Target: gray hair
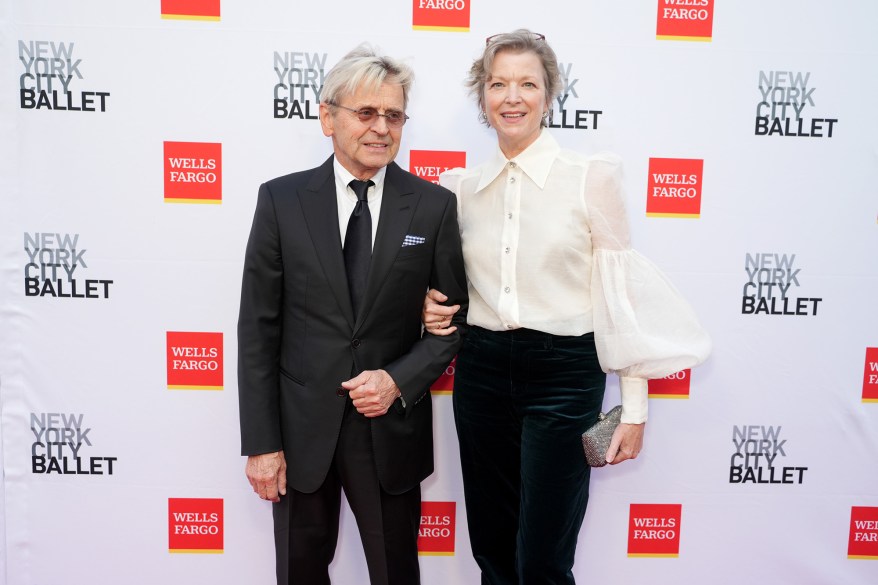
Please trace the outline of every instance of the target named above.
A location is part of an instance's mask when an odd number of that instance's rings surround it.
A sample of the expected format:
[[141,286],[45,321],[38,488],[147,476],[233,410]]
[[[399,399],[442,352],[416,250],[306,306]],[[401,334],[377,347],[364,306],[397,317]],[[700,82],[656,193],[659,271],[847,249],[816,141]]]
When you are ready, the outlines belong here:
[[[560,71],[556,54],[546,41],[538,35],[527,29],[518,29],[510,33],[504,33],[491,37],[481,56],[474,61],[464,85],[469,88],[470,94],[476,97],[480,111],[484,111],[484,89],[492,70],[494,58],[500,53],[506,51],[516,53],[532,52],[539,58],[543,68],[546,103],[550,104],[560,94],[561,88]],[[547,121],[544,117],[540,125],[547,126]],[[488,121],[484,119],[485,125],[490,125]]]
[[322,102],[328,105],[339,105],[340,100],[357,92],[360,87],[370,90],[377,90],[384,83],[400,84],[403,92],[404,108],[407,104],[409,91],[414,79],[414,72],[407,64],[387,56],[381,55],[372,47],[364,42],[342,58],[327,74],[322,89]]

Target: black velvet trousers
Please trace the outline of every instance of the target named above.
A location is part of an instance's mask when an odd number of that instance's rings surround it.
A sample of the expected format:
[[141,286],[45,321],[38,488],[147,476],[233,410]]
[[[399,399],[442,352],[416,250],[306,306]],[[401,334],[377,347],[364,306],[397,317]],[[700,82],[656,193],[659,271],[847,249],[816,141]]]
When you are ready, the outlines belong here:
[[577,539],[587,505],[590,470],[585,461],[580,436],[596,420],[602,404],[606,378],[599,365],[592,333],[581,336],[557,336],[525,329],[497,332],[471,327],[458,358],[453,397],[456,424],[459,440],[468,525],[473,554],[482,572],[482,585],[503,585],[574,584],[572,572]]

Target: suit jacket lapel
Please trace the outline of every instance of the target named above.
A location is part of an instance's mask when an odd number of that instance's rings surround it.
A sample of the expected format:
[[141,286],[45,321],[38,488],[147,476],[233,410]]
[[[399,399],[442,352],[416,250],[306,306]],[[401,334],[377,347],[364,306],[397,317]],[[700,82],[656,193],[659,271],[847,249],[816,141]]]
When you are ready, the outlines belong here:
[[316,169],[311,179],[301,193],[300,198],[303,213],[316,254],[322,266],[330,287],[343,314],[352,328],[354,324],[353,311],[350,299],[339,231],[338,214],[333,158],[331,155],[326,162]]
[[404,171],[394,162],[387,167],[381,205],[379,222],[374,244],[370,269],[363,301],[363,308],[358,316],[355,329],[361,325],[370,311],[371,307],[395,260],[409,227],[420,196],[413,188]]

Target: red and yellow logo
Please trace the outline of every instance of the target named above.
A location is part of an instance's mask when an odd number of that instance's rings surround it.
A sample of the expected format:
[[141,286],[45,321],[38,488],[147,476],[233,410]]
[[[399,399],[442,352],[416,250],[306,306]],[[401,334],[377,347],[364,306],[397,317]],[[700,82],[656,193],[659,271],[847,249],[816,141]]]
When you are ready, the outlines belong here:
[[865,368],[863,386],[862,402],[878,402],[878,347],[866,348]]
[[161,14],[163,19],[195,20],[220,21],[220,0],[161,0]]
[[164,144],[164,194],[165,202],[174,203],[205,203],[218,204],[222,202],[222,143],[166,142]]
[[410,150],[410,172],[419,177],[437,184],[439,183],[439,175],[445,171],[454,168],[466,166],[466,153],[458,151],[444,151]]
[[628,557],[679,557],[681,512],[682,504],[630,504],[628,551]]
[[848,559],[855,559],[878,560],[878,507],[863,507],[853,506],[851,510],[851,518],[848,551]]
[[432,555],[453,556],[455,551],[456,502],[430,502],[424,501],[421,505],[421,517],[418,540],[418,550],[420,555]]
[[707,42],[712,41],[712,28],[714,9],[714,0],[658,0],[658,8],[656,34],[658,40],[702,41]]
[[447,395],[452,394],[453,390],[455,370],[456,370],[456,362],[457,356],[455,356],[446,368],[444,372],[432,385],[430,389],[433,394],[442,395]]
[[167,334],[167,384],[169,389],[210,390],[223,390],[223,334],[206,332],[169,332]]
[[666,398],[689,399],[690,389],[691,369],[685,369],[664,378],[656,379],[650,379],[648,382],[648,394],[650,398]]
[[413,0],[413,29],[420,30],[463,32],[469,31],[470,23],[470,0]]
[[223,534],[223,499],[211,498],[168,498],[168,517],[169,553],[222,553],[224,545]]
[[654,217],[699,218],[700,214],[702,193],[703,159],[650,158],[646,210],[646,216]]

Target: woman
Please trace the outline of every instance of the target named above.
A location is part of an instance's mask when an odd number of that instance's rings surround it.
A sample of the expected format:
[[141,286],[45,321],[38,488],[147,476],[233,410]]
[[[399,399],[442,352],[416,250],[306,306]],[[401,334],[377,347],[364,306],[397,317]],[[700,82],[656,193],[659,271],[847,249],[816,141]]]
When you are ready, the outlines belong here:
[[[454,393],[454,411],[459,440],[469,530],[474,557],[482,570],[482,584],[574,583],[572,572],[577,538],[586,508],[590,473],[581,448],[581,433],[596,421],[603,401],[606,371],[620,375],[623,415],[606,457],[611,464],[633,458],[640,452],[647,413],[647,378],[663,377],[702,362],[711,345],[687,304],[653,265],[630,249],[628,227],[620,191],[620,163],[612,154],[587,157],[561,149],[546,128],[550,105],[559,92],[560,80],[556,56],[542,35],[520,30],[490,37],[483,54],[472,66],[467,83],[480,106],[480,119],[496,131],[499,149],[491,160],[473,169],[444,172],[439,181],[456,193],[470,298],[467,339],[458,357]],[[424,322],[431,334],[446,334],[454,307],[443,307],[443,294],[432,290],[425,301]]]

